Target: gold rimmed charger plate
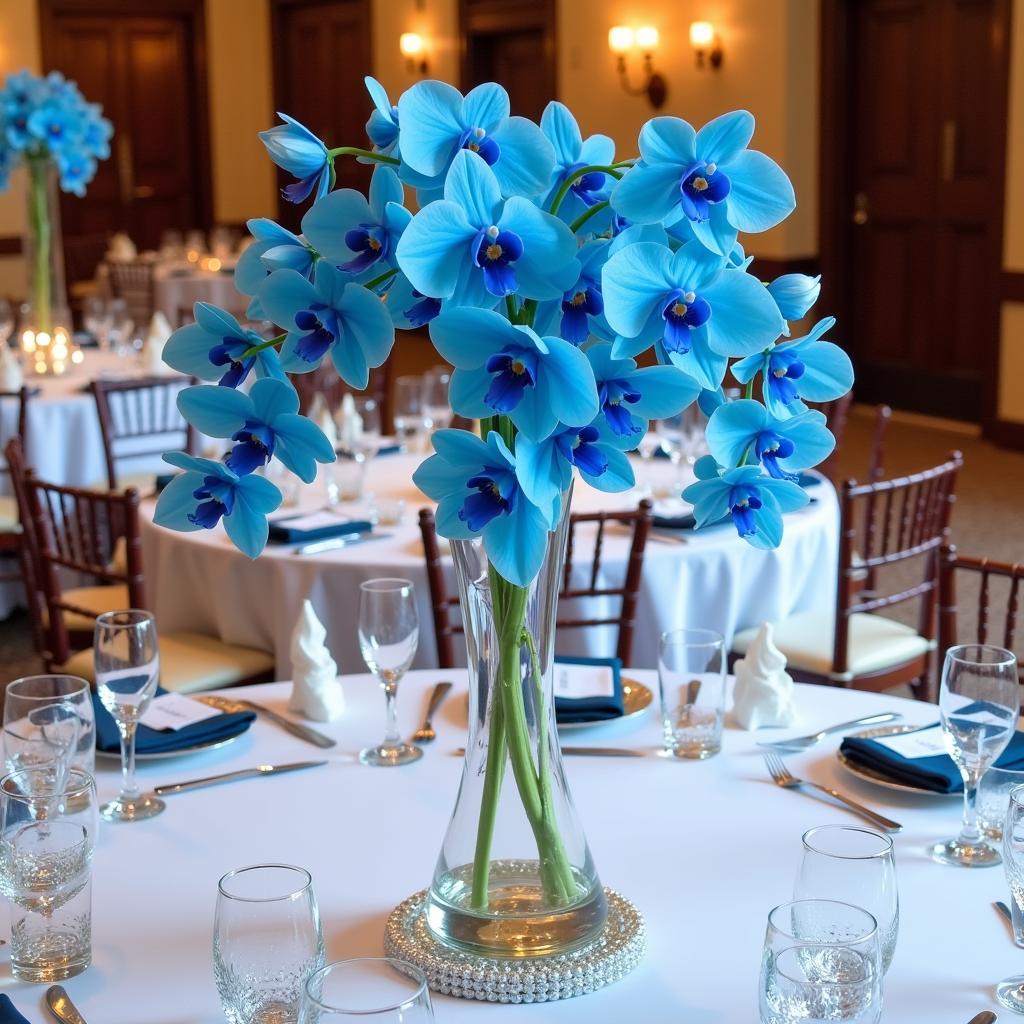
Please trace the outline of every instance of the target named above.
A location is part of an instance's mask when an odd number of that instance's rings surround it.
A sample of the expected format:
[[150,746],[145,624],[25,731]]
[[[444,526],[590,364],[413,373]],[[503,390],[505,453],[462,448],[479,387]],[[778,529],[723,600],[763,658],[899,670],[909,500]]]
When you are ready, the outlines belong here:
[[646,712],[653,702],[654,698],[652,690],[643,684],[623,676],[622,680],[623,702],[624,712],[622,716],[610,719],[588,722],[563,723],[558,725],[559,731],[598,727],[641,715]]
[[[961,793],[945,793],[896,781],[873,769],[851,761],[839,747],[837,751],[837,758],[841,766],[851,774],[867,782],[895,791],[921,796],[947,798],[951,797],[962,798]],[[921,725],[904,724],[886,725],[862,730],[848,735],[862,739],[876,739],[918,731]]]

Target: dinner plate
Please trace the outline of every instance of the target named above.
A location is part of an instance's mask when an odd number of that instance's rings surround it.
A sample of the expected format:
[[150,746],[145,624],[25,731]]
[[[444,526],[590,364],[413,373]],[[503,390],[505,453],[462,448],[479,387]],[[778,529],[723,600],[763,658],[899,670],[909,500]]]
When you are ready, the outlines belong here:
[[654,695],[650,688],[634,680],[623,677],[622,683],[624,714],[614,718],[595,721],[564,723],[557,724],[559,731],[587,728],[619,722],[625,719],[643,714],[653,703]]
[[[944,793],[906,783],[898,782],[873,769],[851,761],[839,748],[837,752],[837,758],[840,764],[846,771],[863,780],[891,790],[917,795],[945,798],[954,797],[962,800],[962,793]],[[901,724],[880,726],[849,734],[854,737],[864,739],[875,739],[917,731],[921,725]]]
[[[245,722],[245,728],[233,735],[205,741],[190,746],[177,749],[145,753],[136,753],[136,761],[164,760],[221,748],[233,742],[242,736],[248,729],[250,722]],[[96,753],[97,757],[120,761],[120,751],[111,752],[97,748]]]

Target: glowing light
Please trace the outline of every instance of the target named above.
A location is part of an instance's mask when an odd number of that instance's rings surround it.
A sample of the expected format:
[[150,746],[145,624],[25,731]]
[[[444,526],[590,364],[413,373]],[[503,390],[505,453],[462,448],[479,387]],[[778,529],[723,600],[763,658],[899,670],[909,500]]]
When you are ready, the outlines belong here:
[[76,365],[81,364],[84,360],[84,353],[80,349],[76,349],[71,352],[71,362]]
[[711,46],[714,40],[715,33],[713,23],[706,21],[697,21],[691,23],[689,30],[689,36],[691,45],[696,49],[702,50]]
[[400,35],[399,46],[401,54],[408,59],[420,57],[424,54],[425,48],[425,42],[422,36],[414,32],[405,32]]
[[659,33],[657,28],[652,26],[641,26],[636,29],[635,36],[635,43],[638,48],[646,52],[650,52],[657,48],[659,41]]
[[609,30],[608,37],[608,45],[612,53],[622,55],[629,51],[634,46],[634,32],[632,28],[622,25],[613,27]]

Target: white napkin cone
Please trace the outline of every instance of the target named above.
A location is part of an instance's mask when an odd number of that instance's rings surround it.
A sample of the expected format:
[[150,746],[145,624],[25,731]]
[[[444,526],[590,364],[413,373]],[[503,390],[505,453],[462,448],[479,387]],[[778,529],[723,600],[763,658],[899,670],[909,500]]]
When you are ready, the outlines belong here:
[[325,645],[326,630],[318,618],[310,601],[306,599],[292,635],[290,651],[292,664],[293,686],[287,709],[314,721],[323,722],[331,721],[340,716],[344,710],[345,703],[343,690],[337,674],[337,666]]
[[172,333],[171,325],[162,311],[158,310],[153,314],[148,330],[143,349],[144,361],[148,374],[166,374],[172,372],[168,366],[163,362],[163,350]]
[[746,656],[735,663],[734,716],[741,728],[752,730],[767,726],[785,726],[793,723],[795,716],[793,701],[794,680],[786,671],[786,658],[773,643],[773,626],[769,623],[763,623],[747,650]]
[[24,372],[21,362],[9,345],[3,344],[0,348],[0,389],[13,392],[19,390],[24,382]]
[[363,436],[363,421],[356,408],[354,399],[351,393],[346,392],[343,397],[337,414],[338,434],[338,444],[347,451],[355,451],[358,443]]
[[314,397],[307,415],[320,429],[334,449],[338,447],[338,434],[334,419],[326,401],[321,393],[317,393]]
[[106,259],[122,262],[132,261],[137,258],[137,247],[130,237],[125,232],[116,232],[110,240],[106,255]]

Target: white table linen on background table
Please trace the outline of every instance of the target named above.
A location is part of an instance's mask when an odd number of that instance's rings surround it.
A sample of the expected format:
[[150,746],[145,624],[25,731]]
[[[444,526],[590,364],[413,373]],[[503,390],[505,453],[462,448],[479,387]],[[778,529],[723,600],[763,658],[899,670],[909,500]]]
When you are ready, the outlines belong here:
[[[64,984],[88,1020],[103,1024],[219,1024],[223,1021],[212,976],[211,937],[217,878],[231,868],[261,862],[295,863],[312,871],[330,959],[381,954],[385,917],[402,899],[428,885],[458,786],[462,763],[452,752],[465,742],[465,675],[458,670],[455,690],[437,718],[438,737],[419,762],[399,769],[366,768],[355,760],[359,747],[379,741],[384,720],[383,697],[369,675],[344,678],[348,712],[336,723],[318,726],[338,739],[338,747],[324,752],[259,719],[242,739],[224,748],[189,758],[139,764],[145,787],[266,763],[328,758],[326,767],[171,796],[163,816],[133,825],[102,825],[94,862],[92,968]],[[755,742],[778,732],[746,733],[727,725],[722,754],[704,763],[567,757],[566,772],[603,882],[632,899],[647,920],[648,953],[636,970],[612,987],[578,999],[526,1006],[496,1006],[435,996],[437,1024],[504,1022],[616,1024],[746,1024],[757,1020],[758,971],[767,912],[790,898],[804,830],[820,824],[859,822],[836,805],[772,785]],[[905,824],[895,842],[901,917],[896,955],[886,979],[883,1021],[895,1024],[962,1024],[983,1008],[998,1010],[992,990],[999,979],[1024,970],[1024,952],[1015,947],[990,902],[1008,897],[1002,868],[970,871],[935,864],[925,854],[926,845],[956,832],[961,806],[955,797],[904,796],[851,778],[835,761],[836,737],[786,761],[796,772],[843,789]],[[920,725],[936,719],[935,706],[854,691],[797,686],[798,732],[889,709]],[[654,710],[641,719],[570,734],[573,742],[655,749],[660,734]],[[442,673],[412,672],[401,685],[398,704],[403,735],[419,724],[429,687]],[[32,1024],[48,1022],[42,1001],[44,987],[19,984],[6,977],[1,984]],[[276,684],[244,691],[283,712],[290,686]],[[104,758],[97,773],[100,799],[114,796],[119,780],[115,762]],[[635,671],[634,676],[654,687],[654,673]]]
[[158,264],[154,276],[154,309],[163,312],[173,327],[181,326],[183,312],[191,310],[195,302],[211,303],[227,310],[238,317],[243,317],[250,298],[238,292],[234,285],[234,268],[216,271],[204,270],[197,266],[183,267],[179,264]]
[[[392,455],[376,458],[369,467],[367,490],[380,499],[405,498],[407,505],[402,525],[379,527],[388,537],[310,556],[295,556],[293,547],[269,545],[259,560],[251,561],[234,549],[221,529],[180,534],[152,525],[153,505],[143,506],[143,543],[149,597],[162,630],[212,631],[225,642],[274,651],[279,677],[290,677],[289,640],[304,599],[309,598],[327,630],[327,643],[342,672],[363,669],[355,628],[359,582],[381,576],[403,576],[415,582],[422,632],[415,667],[437,664],[424,559],[417,520],[418,508],[431,505],[410,482],[421,455]],[[653,535],[646,550],[632,661],[655,668],[659,633],[681,626],[715,628],[730,637],[737,630],[834,602],[838,535],[838,502],[832,485],[824,481],[809,490],[814,503],[786,518],[786,538],[779,550],[761,551],[740,540],[731,524],[679,534],[687,543],[668,542]],[[558,653],[607,656],[614,652],[616,630],[569,630],[559,637]],[[608,529],[603,546],[604,579],[621,586],[629,545],[628,531]],[[576,512],[636,507],[637,495],[603,494],[579,481],[571,505]],[[582,527],[575,547],[580,582],[586,585],[592,548]],[[311,509],[324,503],[324,487],[317,482],[302,493],[302,505]],[[606,615],[618,616],[619,601],[606,599]],[[339,510],[358,518],[365,506],[353,505]],[[455,592],[453,568],[445,559],[448,586]]]

